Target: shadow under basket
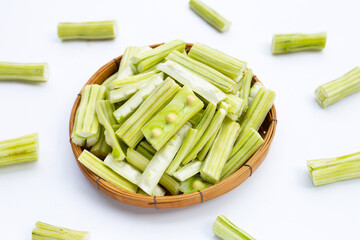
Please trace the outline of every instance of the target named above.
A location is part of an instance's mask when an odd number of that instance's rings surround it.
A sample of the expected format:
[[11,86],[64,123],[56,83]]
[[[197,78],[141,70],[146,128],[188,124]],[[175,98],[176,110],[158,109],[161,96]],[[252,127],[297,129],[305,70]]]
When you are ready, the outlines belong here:
[[[83,173],[90,182],[101,191],[113,198],[121,202],[139,207],[154,208],[176,208],[188,206],[204,202],[210,200],[226,193],[235,188],[249,178],[265,159],[272,141],[274,137],[277,123],[275,106],[273,105],[271,108],[259,130],[260,135],[264,138],[264,142],[260,147],[247,161],[243,166],[230,176],[214,185],[197,192],[172,196],[148,196],[136,193],[129,192],[113,185],[98,176],[79,162],[78,157],[82,153],[82,149],[71,141],[70,141],[73,152],[78,165]],[[109,62],[98,70],[90,79],[86,84],[101,84],[110,76],[118,71],[119,64],[121,60],[121,56]],[[70,140],[74,123],[76,111],[80,103],[81,95],[80,93],[76,99],[71,112],[69,128]],[[188,43],[186,48],[187,52],[193,45]],[[252,80],[253,82],[259,81],[255,75]],[[156,44],[149,47],[154,48],[162,44]]]

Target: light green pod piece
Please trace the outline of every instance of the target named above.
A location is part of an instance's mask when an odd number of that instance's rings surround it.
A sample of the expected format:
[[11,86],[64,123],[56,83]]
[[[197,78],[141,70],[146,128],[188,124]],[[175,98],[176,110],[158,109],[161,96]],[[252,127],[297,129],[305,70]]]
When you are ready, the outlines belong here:
[[202,109],[204,105],[202,101],[198,98],[196,96],[188,86],[184,86],[176,95],[171,102],[167,105],[146,124],[142,129],[143,134],[147,140],[156,150],[160,150],[161,148],[184,124],[198,112]]
[[107,21],[83,22],[76,23],[74,22],[63,22],[59,23],[57,28],[58,32],[58,37],[62,40],[94,40],[113,39],[116,37],[118,30],[117,24],[115,20],[111,20]]
[[221,176],[221,173],[224,167],[232,149],[234,143],[239,132],[240,126],[238,123],[227,118],[223,122],[220,130],[203,164],[201,170],[201,177],[207,181],[211,183],[215,183],[219,181]]
[[201,190],[211,186],[212,184],[207,182],[203,179],[201,178],[199,174],[197,174],[193,176],[180,183],[180,191],[184,193],[184,194],[193,192]]
[[130,117],[124,122],[116,132],[117,136],[118,136],[129,146],[133,148],[140,142],[143,137],[143,134],[141,130],[153,116],[157,113],[165,106],[166,106],[180,89],[180,88],[171,78],[167,78],[164,82],[157,86]]
[[202,135],[200,135],[200,131],[198,131],[199,137],[199,139],[189,153],[184,159],[182,163],[184,165],[190,161],[196,158],[197,155],[201,150],[214,134],[217,134],[225,117],[226,117],[228,111],[229,105],[223,102],[222,102],[219,107],[219,108],[212,119],[209,125],[205,130]]
[[116,136],[114,131],[113,126],[109,120],[109,118],[114,118],[113,113],[113,107],[109,100],[100,100],[99,102],[98,100],[96,107],[96,111],[99,121],[103,126],[105,129],[106,134],[105,135],[107,143],[112,147],[112,155],[115,161],[120,161],[124,159],[125,157],[124,150],[126,147]]
[[[99,131],[100,125],[98,120],[96,116],[96,101],[105,99],[106,94],[107,92],[106,87],[99,85],[88,85],[83,88],[81,101],[78,109],[79,113],[77,115],[78,119],[76,121],[75,131],[75,135],[88,139],[97,135],[97,138],[99,137]],[[93,144],[97,143],[97,139],[93,139],[92,139]],[[88,148],[92,144],[87,144]]]
[[239,142],[234,146],[227,161],[225,166],[222,171],[221,176],[221,180],[229,176],[238,170],[251,156],[261,145],[264,141],[258,132],[251,128],[246,130],[240,138]]
[[132,60],[137,73],[140,73],[145,71],[153,67],[164,60],[166,56],[175,50],[181,52],[185,50],[186,44],[184,41],[180,40],[175,40],[170,42],[169,42],[162,45],[133,58]]

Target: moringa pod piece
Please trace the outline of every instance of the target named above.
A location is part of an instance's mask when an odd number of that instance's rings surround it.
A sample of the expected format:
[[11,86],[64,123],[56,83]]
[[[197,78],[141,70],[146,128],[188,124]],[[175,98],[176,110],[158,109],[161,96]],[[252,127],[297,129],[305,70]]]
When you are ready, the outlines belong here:
[[204,105],[202,101],[198,98],[196,96],[188,86],[184,86],[168,104],[158,113],[142,128],[142,132],[147,140],[156,150],[160,150],[171,137],[191,118],[198,112],[202,109]]

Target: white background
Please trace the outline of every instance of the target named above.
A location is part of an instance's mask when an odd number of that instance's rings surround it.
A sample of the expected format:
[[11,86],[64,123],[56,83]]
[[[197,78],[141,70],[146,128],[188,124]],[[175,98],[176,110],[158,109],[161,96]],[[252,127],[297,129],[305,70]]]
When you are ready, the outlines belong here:
[[[33,85],[16,82],[0,82],[0,139],[7,139],[38,131],[40,138],[40,157],[38,162],[0,168],[0,239],[30,239],[32,229],[38,220],[61,226],[82,230],[89,230],[93,240],[130,239],[217,239],[210,230],[217,215],[223,214],[258,239],[360,239],[358,234],[360,210],[360,178],[319,187],[313,188],[306,165],[306,160],[343,155],[359,151],[360,93],[353,95],[324,110],[320,108],[314,100],[314,91],[317,86],[341,76],[359,64],[360,43],[359,22],[359,0],[332,1],[296,0],[249,1],[211,0],[205,1],[234,23],[229,32],[221,34],[208,25],[188,8],[188,0],[178,1],[155,0],[149,1],[92,1],[0,0],[0,61],[29,62],[48,62],[51,70],[49,81],[43,84]],[[267,158],[251,178],[234,190],[216,199],[197,205],[180,209],[160,210],[137,208],[116,201],[97,190],[81,173],[75,161],[69,144],[68,127],[70,112],[77,94],[88,79],[103,65],[123,52],[127,45],[145,45],[169,41],[174,39],[182,39],[187,42],[202,42],[247,62],[262,82],[277,93],[276,104],[279,122],[276,134]],[[62,21],[86,21],[116,19],[119,24],[119,35],[114,41],[92,41],[62,42],[57,38],[56,25]],[[328,35],[327,47],[321,52],[308,52],[277,56],[272,56],[270,50],[273,33],[312,32],[326,31]]]

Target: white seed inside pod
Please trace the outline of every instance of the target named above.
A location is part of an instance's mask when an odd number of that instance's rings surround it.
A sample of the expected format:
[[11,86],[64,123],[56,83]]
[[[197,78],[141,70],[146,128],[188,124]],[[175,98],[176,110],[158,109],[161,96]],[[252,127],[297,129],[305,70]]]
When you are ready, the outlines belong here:
[[156,128],[152,130],[151,133],[152,138],[156,138],[160,136],[162,132],[161,129],[157,128]]
[[188,95],[186,99],[186,103],[187,105],[191,105],[195,102],[196,98],[194,95]]
[[169,113],[166,118],[166,122],[170,124],[170,123],[174,123],[176,121],[177,117],[178,116],[174,113]]

